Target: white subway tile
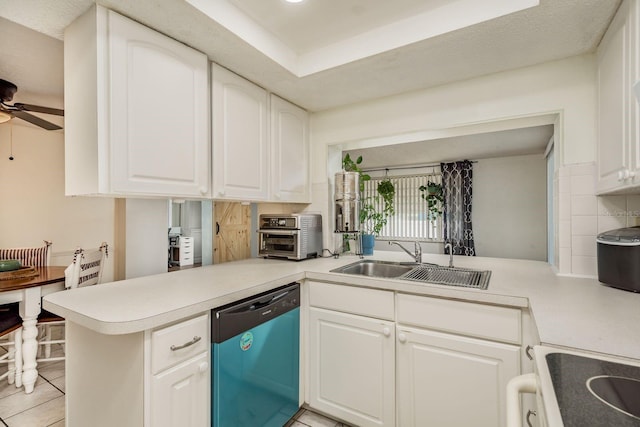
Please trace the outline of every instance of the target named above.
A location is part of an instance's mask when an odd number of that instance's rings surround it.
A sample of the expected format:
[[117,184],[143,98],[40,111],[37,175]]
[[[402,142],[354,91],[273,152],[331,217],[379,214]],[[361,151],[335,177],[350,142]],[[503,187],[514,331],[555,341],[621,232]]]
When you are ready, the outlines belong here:
[[560,176],[559,178],[559,182],[558,193],[561,195],[571,193],[571,177],[567,176]]
[[571,247],[571,220],[561,220],[559,224],[558,235],[558,241],[559,247],[564,248]]
[[627,216],[636,217],[640,216],[640,195],[629,195],[631,196],[627,196]]
[[571,248],[560,248],[558,252],[559,254],[558,267],[559,273],[566,274],[570,274],[572,270],[571,269],[572,265]]
[[573,274],[590,276],[597,277],[597,258],[590,256],[572,256],[572,272]]
[[603,232],[620,228],[623,228],[627,226],[627,218],[623,216],[598,216],[598,234]]
[[571,200],[571,216],[580,215],[597,215],[598,211],[597,199],[595,195],[572,195]]
[[595,176],[595,163],[591,162],[592,163],[575,164],[570,166],[570,174],[573,176],[580,176],[584,175]]
[[572,242],[571,246],[572,252],[572,256],[586,256],[595,257],[597,254],[596,236],[572,236]]
[[591,175],[582,175],[578,176],[571,176],[571,195],[591,195],[595,194],[595,178]]
[[597,233],[597,216],[593,215],[594,216],[572,216],[571,223],[572,235],[574,236],[578,235],[587,236],[595,236]]
[[558,215],[560,220],[566,220],[570,219],[571,215],[571,199],[568,193],[559,196],[558,205]]
[[627,196],[602,196],[597,198],[598,202],[598,216],[604,216],[625,217],[627,208]]

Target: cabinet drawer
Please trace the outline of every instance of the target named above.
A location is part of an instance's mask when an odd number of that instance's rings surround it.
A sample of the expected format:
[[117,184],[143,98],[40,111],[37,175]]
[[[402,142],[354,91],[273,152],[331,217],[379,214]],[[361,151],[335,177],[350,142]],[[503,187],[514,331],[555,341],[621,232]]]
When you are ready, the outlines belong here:
[[309,282],[310,296],[310,305],[317,307],[366,316],[389,320],[394,320],[394,307],[393,292],[389,291],[378,290],[335,284],[316,282]]
[[197,354],[207,350],[210,344],[209,333],[209,322],[208,314],[203,315],[159,330],[153,331],[151,335],[151,349],[152,369],[153,375],[167,368],[190,358]]
[[521,344],[521,312],[517,309],[427,297],[402,294],[397,294],[398,323],[418,326],[465,335],[517,344]]

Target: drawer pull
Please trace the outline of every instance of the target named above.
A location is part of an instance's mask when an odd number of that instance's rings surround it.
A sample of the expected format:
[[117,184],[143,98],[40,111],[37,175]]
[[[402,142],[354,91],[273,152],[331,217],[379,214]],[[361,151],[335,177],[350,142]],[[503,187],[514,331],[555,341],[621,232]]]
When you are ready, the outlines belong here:
[[198,336],[194,336],[192,340],[183,344],[178,346],[174,345],[171,345],[170,348],[172,351],[176,351],[190,346],[200,341],[201,339],[202,338]]
[[534,358],[531,353],[531,350],[533,350],[533,347],[531,345],[527,345],[525,349],[525,353],[529,360],[534,360]]

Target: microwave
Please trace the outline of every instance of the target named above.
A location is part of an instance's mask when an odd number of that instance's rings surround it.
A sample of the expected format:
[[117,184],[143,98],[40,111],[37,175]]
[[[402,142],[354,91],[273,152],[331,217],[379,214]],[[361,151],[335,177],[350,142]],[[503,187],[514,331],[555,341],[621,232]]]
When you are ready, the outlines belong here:
[[300,260],[322,256],[322,218],[320,214],[300,214],[262,214],[259,218],[258,241],[258,255],[262,257],[284,258],[292,260]]

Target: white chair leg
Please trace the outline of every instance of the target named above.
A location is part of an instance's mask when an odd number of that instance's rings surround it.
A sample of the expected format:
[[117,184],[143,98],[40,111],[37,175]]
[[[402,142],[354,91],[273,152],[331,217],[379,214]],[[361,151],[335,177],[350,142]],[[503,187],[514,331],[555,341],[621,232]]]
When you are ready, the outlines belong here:
[[16,344],[14,345],[15,351],[15,383],[16,387],[22,387],[22,375],[23,365],[22,342],[22,328],[20,328],[14,332],[14,341]]
[[[15,361],[15,356],[16,350],[14,344],[9,344],[7,351],[7,360],[8,358],[7,367],[8,372],[7,379],[9,384],[13,384],[15,380],[15,374],[16,370]],[[16,335],[15,331],[8,336],[9,341],[15,341]]]
[[[39,342],[44,341],[45,337],[45,327],[39,324],[38,328],[38,332],[37,341]],[[37,351],[37,357],[40,358],[43,356],[43,352],[44,350],[42,345],[39,345]]]
[[[51,327],[50,325],[46,325],[44,326],[45,330],[45,341],[49,342],[52,338],[51,337]],[[51,356],[51,345],[52,344],[48,343],[44,345],[45,349],[45,358],[50,358]]]

